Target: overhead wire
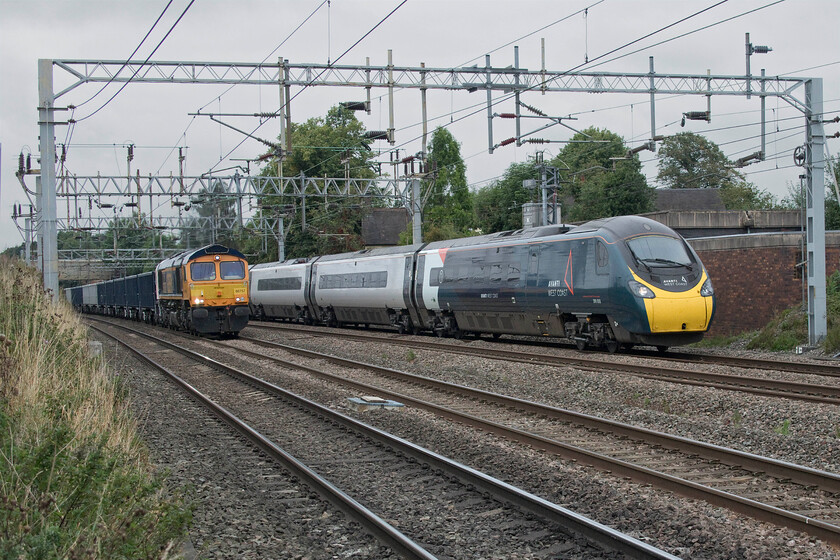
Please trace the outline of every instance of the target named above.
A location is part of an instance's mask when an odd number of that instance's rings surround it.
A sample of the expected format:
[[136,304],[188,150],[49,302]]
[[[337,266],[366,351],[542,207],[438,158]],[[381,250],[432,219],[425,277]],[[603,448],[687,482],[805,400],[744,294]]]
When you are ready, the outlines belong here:
[[112,95],[106,102],[93,112],[83,117],[76,120],[77,123],[89,119],[98,113],[103,109],[118,95],[124,90],[139,72],[163,44],[196,0],[190,0],[190,2],[175,22],[170,28],[154,49],[148,56],[141,65],[139,65],[130,78],[121,86],[119,90]]
[[[655,35],[728,2],[728,0],[722,0],[702,9],[631,41],[604,53],[588,61],[577,65],[554,76],[526,88],[522,91],[532,91],[586,66],[590,65],[603,58]],[[705,26],[705,29],[719,24],[773,5],[786,0],[777,0],[772,4],[731,17],[711,25]],[[484,111],[485,103],[475,104],[482,107],[459,118],[444,126],[448,127],[452,124]],[[491,100],[490,105],[494,106],[501,102],[514,98],[516,94],[502,94],[494,100]],[[402,143],[400,147],[420,139],[422,135]],[[616,60],[630,54],[628,53],[610,60]],[[679,38],[675,37],[659,43],[660,44]]]
[[[263,64],[272,56],[290,39],[329,1],[323,0],[270,52],[261,60],[259,64]],[[235,87],[245,81],[244,77],[238,82],[231,85],[220,94],[212,99],[202,106],[195,112],[199,113],[219,98],[227,94]],[[155,174],[159,174],[160,171],[178,147],[176,143],[165,157]],[[188,131],[196,119],[195,114],[178,138],[185,138]]]
[[[327,66],[306,84],[282,106],[272,114],[275,116],[279,115],[284,108],[313,84],[319,78],[336,64],[354,48],[386,21],[409,0],[403,0],[361,37],[350,46],[343,53]],[[226,159],[248,139],[244,138],[221,159]],[[251,131],[251,135],[255,134],[262,126],[265,123],[260,123]],[[210,172],[218,166],[218,162],[206,172]]]

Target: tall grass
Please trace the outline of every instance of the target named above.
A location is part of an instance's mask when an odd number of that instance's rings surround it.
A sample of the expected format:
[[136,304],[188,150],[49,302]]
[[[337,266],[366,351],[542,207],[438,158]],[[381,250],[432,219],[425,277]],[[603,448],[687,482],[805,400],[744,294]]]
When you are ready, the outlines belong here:
[[180,538],[191,515],[182,497],[164,488],[162,476],[155,474],[144,448],[137,436],[135,424],[120,387],[101,360],[91,358],[85,329],[67,304],[55,304],[44,292],[37,272],[12,259],[0,260],[0,449],[0,558],[154,558],[173,557],[173,544]]

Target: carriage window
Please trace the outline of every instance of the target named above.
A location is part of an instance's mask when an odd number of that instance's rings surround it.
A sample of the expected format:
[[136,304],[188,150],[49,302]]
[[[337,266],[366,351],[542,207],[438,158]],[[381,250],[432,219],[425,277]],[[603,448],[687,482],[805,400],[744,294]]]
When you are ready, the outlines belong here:
[[237,280],[245,278],[245,269],[243,261],[220,261],[220,275],[223,280]]
[[257,291],[267,291],[290,290],[300,290],[302,286],[301,278],[297,277],[285,277],[283,278],[273,278],[259,279],[257,283]]
[[319,281],[318,288],[323,289],[371,288],[383,288],[387,287],[387,271],[374,271],[376,272],[353,273],[343,274],[323,275],[319,277]]
[[491,266],[490,273],[489,277],[490,281],[500,281],[502,272],[501,273],[502,268],[501,264],[492,264]]
[[507,282],[518,282],[520,278],[520,269],[513,264],[508,265]]
[[211,262],[207,263],[203,262],[193,262],[190,266],[190,272],[193,281],[210,281],[215,280],[216,276],[215,263]]

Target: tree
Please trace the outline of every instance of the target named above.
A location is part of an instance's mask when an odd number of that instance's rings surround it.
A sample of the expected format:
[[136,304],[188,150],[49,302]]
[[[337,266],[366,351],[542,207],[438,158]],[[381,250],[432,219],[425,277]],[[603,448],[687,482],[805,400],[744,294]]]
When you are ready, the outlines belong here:
[[560,175],[568,179],[561,190],[563,198],[570,207],[564,210],[564,214],[571,222],[611,216],[635,214],[652,211],[654,207],[655,192],[641,172],[641,164],[637,154],[626,160],[627,149],[622,138],[611,131],[593,127],[577,133],[552,161],[554,166],[562,170]]
[[522,228],[522,204],[533,201],[534,193],[521,185],[523,181],[529,179],[537,179],[538,174],[536,166],[532,161],[527,163],[513,163],[507,169],[502,178],[479,190],[475,195],[475,206],[476,227],[484,233],[488,233]]
[[766,210],[779,208],[779,203],[774,195],[752,183],[744,181],[728,183],[720,187],[719,192],[720,198],[727,210]]
[[658,154],[658,169],[657,180],[669,188],[718,188],[743,180],[743,176],[732,168],[732,162],[727,158],[716,144],[697,134],[690,132],[683,132],[666,138],[661,144]]
[[436,170],[435,181],[429,186],[430,192],[424,208],[423,225],[424,230],[423,237],[424,241],[432,241],[467,236],[474,223],[473,196],[468,187],[466,176],[466,167],[460,153],[460,145],[446,128],[439,127],[434,131],[429,147],[428,161],[432,168]]
[[237,246],[238,233],[225,226],[237,217],[236,201],[235,196],[230,194],[222,181],[214,179],[209,186],[202,189],[195,197],[192,202],[192,209],[202,218],[207,218],[210,223],[210,228],[193,227],[189,229],[196,229],[192,234],[191,244],[199,246],[216,243],[228,246]]
[[[272,217],[285,216],[285,253],[288,258],[305,257],[361,249],[364,245],[361,235],[361,220],[365,209],[383,203],[376,200],[345,197],[324,198],[317,196],[311,187],[306,186],[302,196],[265,196],[258,214]],[[314,180],[321,178],[372,178],[376,176],[371,161],[373,156],[365,136],[365,129],[352,112],[340,106],[330,108],[325,117],[310,118],[304,123],[291,125],[292,150],[284,155],[282,163],[282,176],[289,177],[303,175]],[[277,242],[272,237],[263,248],[263,240],[252,236],[243,243],[248,253],[257,255],[252,261],[261,262],[277,259]],[[280,176],[281,163],[275,157],[261,171],[262,176]]]

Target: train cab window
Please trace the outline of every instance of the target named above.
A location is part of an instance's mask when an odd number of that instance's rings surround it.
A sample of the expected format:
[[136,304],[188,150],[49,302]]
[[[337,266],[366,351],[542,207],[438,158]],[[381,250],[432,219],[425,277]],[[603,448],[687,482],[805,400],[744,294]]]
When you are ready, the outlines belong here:
[[599,240],[596,245],[596,253],[597,261],[596,274],[605,275],[609,274],[609,254],[606,246],[603,242]]
[[429,283],[430,286],[433,287],[441,285],[444,281],[444,271],[443,267],[435,267],[430,270]]
[[245,278],[245,267],[243,261],[220,261],[220,275],[223,280],[237,280]]
[[190,266],[190,274],[193,281],[211,281],[216,279],[216,272],[215,263],[211,262],[193,262]]
[[627,243],[635,258],[647,266],[662,267],[692,267],[692,258],[687,251],[683,241],[677,238],[661,235],[647,235],[629,239]]

